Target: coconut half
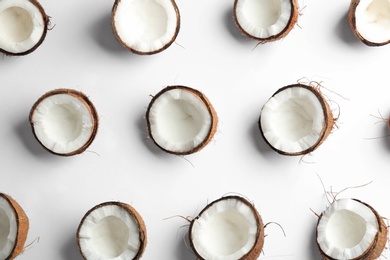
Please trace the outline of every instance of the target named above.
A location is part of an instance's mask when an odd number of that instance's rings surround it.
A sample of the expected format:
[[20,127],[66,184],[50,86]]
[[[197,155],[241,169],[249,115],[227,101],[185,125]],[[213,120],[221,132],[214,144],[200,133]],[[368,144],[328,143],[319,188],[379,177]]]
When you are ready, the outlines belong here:
[[245,35],[262,42],[266,42],[278,40],[284,37],[290,32],[297,22],[299,13],[297,1],[295,0],[235,0],[233,13],[234,21],[241,32]]
[[0,0],[0,51],[6,54],[15,56],[28,54],[35,50],[44,40],[46,36],[49,24],[49,19],[40,3],[35,0]]
[[112,25],[114,33],[119,42],[126,48],[135,53],[140,54],[154,54],[163,51],[171,45],[177,37],[180,27],[180,15],[179,10],[174,0],[116,0],[113,7],[112,14]]
[[264,242],[264,226],[260,215],[254,206],[247,200],[239,196],[226,196],[212,202],[205,207],[196,218],[192,220],[189,230],[189,235],[190,245],[198,259],[231,260],[243,259],[248,260],[253,260],[257,259],[261,252]]
[[153,97],[148,107],[146,115],[147,124],[149,135],[158,147],[169,153],[185,155],[193,153],[202,149],[213,137],[216,131],[218,119],[214,108],[204,94],[197,90],[183,86],[168,86]]
[[13,199],[8,195],[0,193],[0,259],[13,259],[17,256],[23,251],[29,228],[29,221],[27,216],[21,206]]
[[387,242],[387,227],[382,219],[372,207],[365,203],[355,199],[340,199],[335,201],[320,215],[317,226],[317,243],[323,259],[360,259],[371,260],[379,258]]
[[369,46],[381,46],[390,43],[390,1],[386,0],[352,0],[350,4],[348,15],[348,19],[352,30],[357,37],[365,44]]
[[98,127],[98,115],[94,106],[87,96],[81,92],[71,89],[56,89],[45,94],[36,101],[31,110],[29,118],[33,133],[41,145],[49,151],[58,155],[69,156],[81,153],[87,149],[94,139],[96,135]]
[[309,153],[313,151],[319,147],[330,133],[334,125],[334,119],[330,107],[322,95],[317,88],[308,85],[300,84],[294,84],[279,89],[265,104],[262,109],[259,120],[259,127],[262,135],[271,148],[280,154],[289,155],[301,155]]
[[134,208],[127,204],[120,202],[105,202],[94,207],[85,214],[80,223],[77,232],[77,241],[79,249],[83,257],[88,260],[105,259],[125,260],[134,259],[140,259],[146,246],[147,241],[146,226],[141,216]]

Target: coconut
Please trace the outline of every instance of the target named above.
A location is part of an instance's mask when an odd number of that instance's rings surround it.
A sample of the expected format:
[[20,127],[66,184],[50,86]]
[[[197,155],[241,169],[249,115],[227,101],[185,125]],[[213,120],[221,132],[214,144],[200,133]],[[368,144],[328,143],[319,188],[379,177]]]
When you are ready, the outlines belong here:
[[190,154],[197,152],[210,142],[216,131],[218,118],[213,107],[205,95],[199,91],[185,86],[168,86],[153,97],[148,107],[146,115],[147,124],[149,135],[157,146],[169,153],[180,155]]
[[98,205],[89,210],[82,219],[77,230],[77,243],[81,254],[86,260],[105,259],[125,260],[134,259],[140,259],[145,249],[147,242],[147,234],[145,224],[141,216],[134,208],[127,204],[120,202],[106,202]]
[[330,107],[321,93],[318,88],[312,86],[298,83],[281,88],[265,103],[262,109],[259,120],[259,128],[264,139],[272,149],[281,154],[288,155],[303,155],[311,152],[319,147],[330,133],[335,123]]
[[45,94],[38,99],[32,107],[29,118],[34,135],[41,145],[49,151],[55,154],[65,156],[69,156],[81,153],[87,149],[94,139],[96,135],[98,127],[98,116],[95,107],[86,95],[79,91],[71,89],[56,89]]
[[352,0],[350,4],[348,15],[348,19],[352,30],[357,37],[359,39],[365,44],[369,46],[381,46],[390,43],[390,2],[387,0]]
[[264,226],[260,215],[254,206],[247,200],[239,196],[226,196],[212,202],[205,207],[196,218],[191,221],[189,232],[190,245],[198,259],[229,260],[243,259],[248,260],[253,260],[257,259],[261,252],[264,242]]
[[29,228],[29,221],[27,216],[21,206],[13,199],[8,195],[0,193],[0,259],[7,259],[5,260],[13,259],[22,253],[27,236]]
[[342,259],[371,260],[379,258],[387,243],[388,229],[383,220],[375,210],[369,205],[359,200],[347,198],[336,200],[320,215],[317,226],[317,244],[323,259]]
[[0,0],[0,51],[8,55],[18,56],[29,54],[39,47],[44,40],[46,36],[50,20],[45,11],[38,1],[34,0]]
[[290,32],[297,22],[299,13],[297,1],[295,0],[235,0],[233,15],[235,23],[241,32],[245,35],[261,42],[266,42],[278,40],[285,37]]
[[154,54],[163,51],[171,45],[177,37],[180,27],[180,15],[179,10],[174,0],[116,0],[113,7],[112,14],[112,23],[113,31],[117,39],[124,47],[137,54]]

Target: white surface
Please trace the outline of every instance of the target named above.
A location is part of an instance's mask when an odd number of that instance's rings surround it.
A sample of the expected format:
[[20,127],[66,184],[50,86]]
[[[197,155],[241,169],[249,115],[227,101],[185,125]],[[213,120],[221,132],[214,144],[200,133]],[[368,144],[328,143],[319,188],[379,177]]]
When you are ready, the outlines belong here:
[[[81,258],[75,243],[76,230],[83,215],[95,205],[108,200],[118,200],[129,203],[142,215],[148,228],[148,243],[143,259],[155,260],[196,259],[183,241],[188,222],[174,215],[195,216],[209,202],[229,192],[242,193],[255,203],[265,223],[272,221],[280,224],[286,233],[286,237],[277,225],[267,225],[263,258],[304,260],[320,259],[315,243],[315,227],[317,220],[310,208],[319,214],[327,206],[318,173],[327,189],[337,190],[374,181],[368,186],[343,192],[339,197],[355,197],[370,204],[383,216],[390,217],[390,210],[388,206],[390,171],[390,138],[379,138],[389,133],[384,123],[369,114],[386,116],[390,114],[388,71],[389,45],[378,48],[367,47],[355,38],[345,20],[349,1],[300,1],[303,15],[299,18],[299,25],[284,40],[255,47],[257,42],[241,37],[232,20],[233,1],[177,1],[182,17],[182,25],[176,43],[163,52],[152,56],[142,57],[126,51],[116,40],[111,30],[110,17],[112,2],[99,0],[74,1],[57,1],[41,0],[42,4],[52,18],[53,30],[49,31],[45,41],[34,53],[24,57],[3,57],[0,61],[1,88],[0,135],[2,143],[0,150],[0,190],[13,196],[24,208],[30,219],[31,226],[26,245],[33,242],[19,258],[27,260],[36,259],[76,260]],[[301,78],[322,81],[325,87],[338,93],[349,100],[323,89],[340,107],[339,126],[313,154],[302,158],[281,156],[272,151],[263,141],[256,125],[261,107],[278,88],[295,82]],[[220,121],[215,140],[197,154],[183,158],[163,153],[147,138],[144,117],[151,96],[167,85],[188,85],[205,93],[216,109]],[[28,114],[33,103],[45,92],[60,87],[74,88],[87,94],[95,105],[100,116],[100,126],[96,139],[84,154],[67,158],[55,156],[44,150],[33,137],[28,121]]]

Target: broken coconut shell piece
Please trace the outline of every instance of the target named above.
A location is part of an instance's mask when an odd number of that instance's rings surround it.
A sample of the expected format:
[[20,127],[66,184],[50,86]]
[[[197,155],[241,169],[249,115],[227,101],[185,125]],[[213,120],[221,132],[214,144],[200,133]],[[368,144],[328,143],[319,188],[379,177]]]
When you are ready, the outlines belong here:
[[234,4],[233,17],[236,25],[243,34],[259,41],[262,43],[278,40],[285,37],[290,32],[297,22],[299,14],[298,5],[296,0],[235,0]]
[[94,139],[96,135],[98,127],[98,115],[94,106],[86,95],[79,91],[71,89],[56,89],[45,94],[36,101],[31,110],[29,118],[33,133],[41,145],[49,151],[55,154],[65,156],[69,156],[81,153],[87,149]]
[[352,0],[350,4],[348,15],[348,20],[351,28],[354,34],[365,44],[369,46],[380,46],[388,44],[390,41],[390,2],[386,0]]
[[18,56],[29,54],[39,47],[44,40],[46,36],[50,20],[45,11],[38,1],[32,0],[0,0],[0,52],[1,52],[7,55]]
[[205,207],[196,218],[191,221],[189,232],[190,245],[198,259],[230,260],[235,259],[255,260],[260,256],[264,242],[264,227],[260,215],[252,203],[240,196],[226,196],[212,202]]
[[303,155],[311,152],[318,148],[325,140],[332,130],[335,122],[330,108],[324,97],[320,92],[318,88],[308,85],[300,84],[294,84],[279,89],[265,104],[262,109],[259,120],[259,126],[261,134],[268,145],[277,152],[284,155]]
[[140,259],[145,249],[147,242],[147,234],[145,224],[141,216],[134,208],[127,204],[120,202],[105,202],[94,207],[87,212],[80,222],[77,232],[77,243],[81,254],[86,260],[105,259],[125,260],[134,259]]
[[342,259],[371,260],[378,259],[381,255],[387,242],[388,229],[382,218],[370,205],[355,199],[336,199],[319,217],[317,228],[317,244],[323,259]]
[[28,218],[26,214],[20,205],[13,199],[8,195],[0,193],[0,259],[13,259],[23,252],[26,239],[28,234],[29,226],[29,222]]
[[180,15],[179,10],[174,0],[116,0],[113,7],[112,14],[112,26],[115,36],[122,45],[129,50],[137,54],[148,55],[158,53],[166,49],[174,42],[178,34],[180,27]]
[[146,115],[147,124],[149,135],[156,145],[166,152],[179,155],[191,154],[199,151],[212,140],[217,128],[217,116],[213,107],[205,95],[199,91],[185,86],[168,86],[153,97],[148,107]]

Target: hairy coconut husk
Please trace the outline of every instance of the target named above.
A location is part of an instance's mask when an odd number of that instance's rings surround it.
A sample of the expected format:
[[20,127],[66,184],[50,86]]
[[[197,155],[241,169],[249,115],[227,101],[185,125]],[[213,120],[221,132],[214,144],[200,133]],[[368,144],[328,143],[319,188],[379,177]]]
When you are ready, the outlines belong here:
[[[373,207],[366,203],[356,199],[352,199],[364,205],[370,209],[376,216],[377,222],[378,231],[370,246],[368,247],[366,251],[362,253],[359,257],[354,258],[353,260],[373,260],[378,259],[381,255],[385,247],[388,240],[388,228],[383,219]],[[330,257],[323,252],[317,241],[317,245],[319,249],[322,259],[327,260],[337,260]],[[318,224],[324,214],[319,215]]]
[[[201,92],[195,89],[189,87],[178,85],[173,86],[169,86],[165,88],[154,96],[153,97],[147,109],[146,116],[148,132],[149,135],[155,144],[165,152],[174,154],[179,155],[186,155],[194,153],[199,151],[205,147],[212,139],[217,129],[218,121],[217,113],[211,103],[205,95]],[[212,122],[211,127],[207,136],[204,141],[195,147],[191,150],[186,152],[175,152],[167,150],[162,147],[155,141],[151,132],[149,118],[150,109],[157,98],[167,91],[171,90],[174,89],[178,89],[190,92],[202,101],[207,108],[211,117]]]
[[312,152],[315,150],[324,142],[331,132],[335,124],[335,120],[336,120],[333,116],[331,109],[325,98],[321,93],[318,88],[308,85],[297,83],[299,84],[294,84],[286,86],[281,88],[272,95],[272,97],[280,92],[289,88],[297,87],[304,88],[311,91],[318,99],[323,109],[324,113],[324,125],[321,132],[319,140],[314,145],[307,149],[300,152],[292,153],[288,153],[275,148],[269,143],[265,137],[260,123],[261,119],[261,115],[260,115],[258,123],[259,128],[265,142],[275,151],[280,154],[292,156],[299,155],[304,155]]
[[197,252],[194,243],[193,245],[192,230],[193,226],[197,219],[199,219],[210,207],[216,203],[226,200],[232,199],[237,200],[243,203],[249,207],[254,215],[256,219],[257,227],[256,237],[256,241],[251,250],[245,255],[238,260],[254,260],[258,259],[258,258],[261,253],[264,243],[264,227],[262,219],[259,213],[256,209],[253,204],[252,204],[247,200],[242,197],[238,196],[225,196],[210,203],[200,212],[198,216],[193,219],[190,224],[189,231],[189,236],[190,246],[193,251],[197,257],[197,259],[206,260]]
[[86,213],[83,217],[78,227],[76,237],[79,250],[84,259],[88,259],[87,258],[83,253],[80,246],[80,238],[79,233],[82,226],[85,220],[90,213],[95,210],[103,207],[113,205],[113,206],[117,206],[123,209],[127,212],[134,218],[137,223],[137,225],[139,228],[139,247],[136,256],[131,260],[137,260],[141,258],[143,254],[147,244],[147,231],[145,223],[143,219],[139,213],[131,206],[125,203],[121,202],[113,201],[108,201],[110,202],[105,202],[95,206]]
[[[95,107],[88,97],[83,93],[79,91],[71,89],[62,88],[60,89],[56,89],[48,92],[43,95],[35,102],[30,111],[29,117],[29,121],[34,135],[36,139],[45,149],[54,154],[62,156],[71,156],[82,153],[88,148],[95,138],[97,133],[99,122],[99,118]],[[40,102],[49,97],[58,94],[65,94],[70,95],[76,98],[86,105],[88,109],[93,120],[93,129],[91,135],[89,139],[83,146],[76,150],[72,152],[68,153],[57,153],[45,147],[37,137],[35,133],[33,119],[36,107],[40,104]]]
[[10,196],[3,193],[0,193],[0,197],[1,197],[7,201],[11,206],[13,208],[16,219],[17,225],[17,232],[15,244],[13,249],[11,253],[5,260],[11,260],[15,258],[23,252],[24,248],[25,241],[26,241],[29,229],[29,220],[26,214],[21,206],[11,197]]

